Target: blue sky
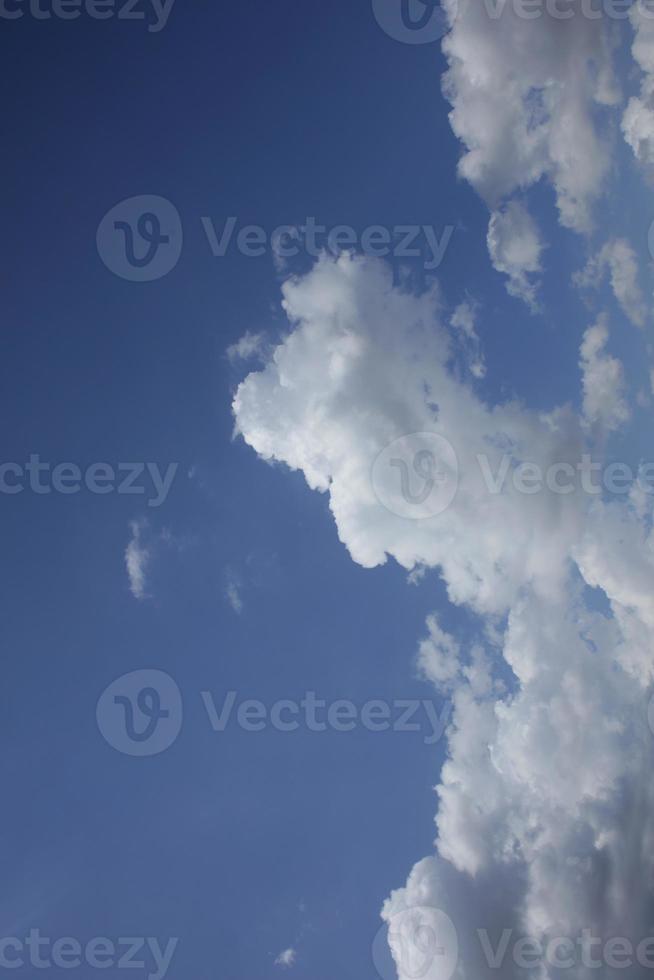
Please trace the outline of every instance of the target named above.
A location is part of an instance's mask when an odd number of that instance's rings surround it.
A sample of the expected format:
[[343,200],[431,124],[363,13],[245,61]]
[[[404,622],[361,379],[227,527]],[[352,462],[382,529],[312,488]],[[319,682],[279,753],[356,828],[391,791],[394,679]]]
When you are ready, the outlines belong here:
[[[306,286],[308,308],[323,286],[309,257],[280,268],[269,246],[259,258],[211,252],[201,219],[259,226],[301,225],[310,215],[327,228],[414,225],[454,230],[436,275],[425,273],[422,258],[388,261],[390,289],[417,296],[438,280],[434,328],[421,321],[428,353],[460,303],[473,304],[486,375],[471,382],[460,350],[458,371],[479,405],[499,407],[517,398],[540,459],[539,414],[569,403],[576,420],[566,437],[606,422],[603,402],[593,420],[583,402],[579,363],[581,339],[604,309],[611,321],[609,351],[622,362],[632,420],[594,435],[597,451],[637,466],[650,452],[651,281],[647,237],[651,216],[645,164],[622,139],[614,105],[590,114],[612,148],[592,229],[561,225],[556,210],[557,178],[545,164],[538,182],[519,174],[511,194],[525,202],[544,243],[536,274],[538,311],[506,291],[507,278],[487,250],[489,210],[499,214],[509,198],[456,173],[466,136],[452,128],[440,78],[453,56],[434,44],[403,44],[383,32],[369,3],[260,2],[192,8],[177,1],[163,30],[152,34],[143,21],[37,19],[30,14],[2,25],[6,125],[3,288],[5,308],[1,369],[3,462],[71,462],[83,472],[98,462],[175,464],[175,480],[160,507],[146,494],[24,492],[0,496],[5,594],[1,615],[6,667],[0,729],[3,733],[0,937],[50,936],[179,939],[167,976],[211,980],[228,977],[376,978],[372,949],[384,900],[434,848],[435,793],[447,743],[426,744],[424,716],[419,731],[245,731],[234,722],[213,732],[201,696],[209,690],[219,705],[229,690],[268,706],[312,692],[329,702],[428,700],[440,713],[455,695],[415,665],[429,615],[463,647],[487,641],[497,675],[513,690],[529,687],[515,654],[497,638],[523,601],[550,603],[552,574],[513,572],[488,586],[507,601],[481,601],[448,569],[446,553],[467,555],[460,528],[442,545],[406,543],[394,531],[373,533],[359,513],[355,491],[339,473],[340,444],[326,463],[333,485],[352,505],[354,524],[330,511],[330,495],[309,490],[314,427],[312,366],[329,355],[308,332],[305,363],[288,360],[299,404],[287,405],[280,377],[255,375],[292,333],[322,322],[318,312],[291,324],[281,306],[282,283],[293,274]],[[169,673],[182,693],[184,723],[169,749],[142,759],[116,750],[97,728],[96,703],[111,682],[141,668]],[[179,262],[162,278],[140,283],[112,274],[96,244],[97,226],[113,206],[142,195],[162,196],[178,210],[184,237]],[[628,239],[635,257],[647,321],[635,327],[607,282],[585,292],[570,280],[609,241]],[[579,529],[575,557],[587,586],[604,592],[599,636],[641,601],[621,593]],[[362,383],[317,397],[325,422],[386,418],[383,399],[367,395]],[[626,32],[614,54],[626,95],[638,91]],[[246,362],[226,353],[245,335],[258,336],[263,359]],[[384,565],[351,557],[360,541],[391,556]],[[610,567],[650,568],[651,554],[627,560],[618,543]],[[303,438],[299,463],[285,438],[288,418]],[[140,589],[125,564],[130,540],[143,575]],[[609,537],[609,510],[588,531],[593,541]],[[248,374],[247,403],[236,419],[231,402]],[[470,870],[451,844],[441,850],[459,874]],[[397,337],[391,330],[373,341],[390,359]],[[360,303],[375,276],[362,265]],[[651,668],[642,665],[639,690],[644,703]],[[440,827],[441,841],[469,833]],[[493,552],[499,569],[514,558]],[[408,585],[412,564],[425,574]],[[465,21],[454,27],[463,49]],[[466,904],[453,884],[454,908]],[[369,340],[368,325],[351,335]]]

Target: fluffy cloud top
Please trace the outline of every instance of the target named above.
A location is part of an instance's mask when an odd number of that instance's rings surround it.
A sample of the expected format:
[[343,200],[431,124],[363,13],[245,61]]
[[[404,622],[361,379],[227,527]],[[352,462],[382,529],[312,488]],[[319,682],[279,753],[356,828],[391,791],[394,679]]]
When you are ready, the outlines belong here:
[[[534,413],[515,401],[489,405],[451,371],[452,343],[436,288],[416,296],[393,286],[388,270],[380,263],[346,256],[321,260],[308,275],[282,287],[291,331],[263,369],[241,383],[233,403],[237,429],[260,456],[303,472],[310,488],[328,495],[339,538],[360,565],[371,568],[393,558],[415,576],[426,568],[438,568],[452,601],[480,616],[478,637],[468,646],[445,632],[433,615],[417,651],[421,673],[453,700],[447,759],[438,789],[436,854],[416,864],[405,885],[389,897],[383,911],[400,980],[419,975],[406,949],[424,953],[435,908],[448,913],[458,938],[454,980],[498,976],[488,958],[504,936],[568,937],[577,953],[567,975],[557,963],[541,962],[533,974],[540,979],[609,977],[611,962],[588,968],[575,943],[587,932],[639,942],[654,933],[654,813],[651,784],[654,744],[646,711],[654,677],[654,512],[651,495],[638,486],[611,500],[579,483],[560,493],[560,474],[579,473],[581,459],[600,456],[608,436],[628,419],[622,365],[607,352],[608,328],[605,316],[586,330],[580,348],[581,410],[553,405],[548,413]],[[602,115],[621,100],[613,71],[613,33],[608,19],[583,16],[581,0],[559,0],[572,18],[520,17],[511,3],[444,0],[452,28],[442,43],[448,67],[444,83],[452,128],[464,147],[459,169],[492,210],[487,244],[494,266],[508,277],[508,290],[534,307],[543,246],[536,226],[517,197],[543,178],[553,187],[562,225],[586,233],[611,165],[609,126],[600,136]],[[630,101],[623,119],[623,133],[641,162],[654,163],[654,25],[635,11],[630,14],[637,33],[632,54],[644,74],[640,97]],[[620,239],[605,245],[581,276],[591,285],[608,270],[616,298],[634,324],[645,323],[634,252]],[[437,480],[456,485],[437,512],[410,509]],[[476,349],[475,313],[464,305],[451,318],[450,327]],[[524,970],[509,951],[498,968],[502,978],[524,977]],[[555,475],[545,488],[516,477],[529,469]],[[437,958],[419,974],[429,980],[450,980]],[[450,444],[448,449],[429,464],[430,433]],[[641,964],[630,975],[648,976]]]
[[[449,373],[450,337],[440,322],[438,291],[430,290],[419,297],[393,288],[390,272],[382,263],[343,255],[336,262],[324,257],[305,278],[285,283],[283,304],[294,329],[262,372],[251,374],[237,389],[234,404],[237,429],[262,458],[280,461],[303,472],[310,488],[328,493],[339,536],[357,562],[367,568],[385,563],[389,554],[408,570],[418,565],[441,566],[453,601],[468,602],[481,611],[503,611],[527,582],[546,595],[559,589],[568,538],[577,519],[577,496],[563,509],[559,500],[547,505],[516,488],[511,478],[515,465],[536,458],[543,464],[577,459],[582,436],[580,421],[564,408],[542,417],[512,403],[490,408],[467,386]],[[392,469],[370,480],[374,459],[394,440],[422,432],[440,432],[450,443],[458,461],[458,491],[447,512],[425,520],[407,522],[400,492]],[[488,492],[497,481],[503,483],[503,492]]]
[[[624,416],[620,400],[608,400],[619,379],[619,366],[604,350],[608,334],[603,320],[586,331],[580,356],[586,383],[583,414],[555,407],[542,416],[514,403],[489,406],[448,370],[450,343],[436,290],[416,296],[394,287],[383,264],[344,255],[336,261],[323,258],[307,276],[284,284],[284,306],[293,330],[262,371],[247,376],[233,403],[238,432],[263,457],[302,471],[310,487],[328,494],[338,533],[355,561],[368,568],[393,557],[407,569],[438,566],[452,599],[485,616],[478,640],[468,649],[431,618],[418,654],[421,672],[453,698],[449,751],[438,792],[436,855],[422,861],[383,907],[400,980],[415,978],[415,963],[405,959],[402,931],[409,922],[414,940],[423,909],[446,911],[458,934],[457,978],[494,977],[477,930],[487,930],[493,948],[506,928],[545,940],[553,936],[575,937],[592,928],[601,935],[643,939],[652,923],[654,821],[649,777],[654,755],[645,706],[653,677],[654,549],[652,498],[637,490],[612,502],[577,489],[563,495],[550,488],[534,493],[512,478],[521,463],[573,468],[601,427],[601,437]],[[448,439],[458,458],[458,488],[449,507],[421,520],[411,520],[405,508],[433,472],[401,458],[402,437],[427,431]],[[375,462],[388,445],[399,446],[384,478]],[[509,955],[499,975],[514,978],[525,974]],[[588,602],[589,587],[603,591],[608,613]],[[545,963],[537,975],[554,978],[560,973]],[[570,975],[581,979],[589,971],[581,964]],[[403,463],[406,486],[398,490]]]

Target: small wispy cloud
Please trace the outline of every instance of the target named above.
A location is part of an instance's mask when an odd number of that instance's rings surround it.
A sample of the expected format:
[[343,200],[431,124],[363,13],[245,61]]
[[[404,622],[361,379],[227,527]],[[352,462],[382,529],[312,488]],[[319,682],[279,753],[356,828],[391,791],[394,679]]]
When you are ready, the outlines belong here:
[[456,333],[460,343],[470,371],[475,378],[480,379],[486,375],[486,367],[479,337],[476,328],[476,324],[479,308],[475,303],[468,299],[458,305],[451,318],[450,322]]
[[247,331],[238,341],[228,347],[226,351],[226,355],[230,362],[233,363],[254,359],[262,360],[266,354],[267,345],[265,337],[263,333],[259,333],[255,334]]
[[147,598],[146,574],[150,556],[149,549],[142,543],[143,532],[146,526],[146,522],[142,520],[130,522],[131,538],[125,550],[125,561],[131,594],[139,601]]
[[599,288],[607,272],[610,277],[611,286],[616,299],[623,311],[633,324],[639,327],[644,327],[647,316],[646,303],[638,281],[639,275],[638,261],[635,251],[625,239],[615,239],[606,243],[598,254],[590,259],[583,270],[573,275],[573,284],[582,289]]
[[297,956],[297,952],[292,946],[279,953],[274,962],[275,965],[285,968],[290,968],[295,964]]
[[225,592],[225,597],[234,611],[239,615],[243,612],[244,606],[244,602],[241,595],[241,582],[239,577],[233,570],[228,568],[226,572],[227,582]]

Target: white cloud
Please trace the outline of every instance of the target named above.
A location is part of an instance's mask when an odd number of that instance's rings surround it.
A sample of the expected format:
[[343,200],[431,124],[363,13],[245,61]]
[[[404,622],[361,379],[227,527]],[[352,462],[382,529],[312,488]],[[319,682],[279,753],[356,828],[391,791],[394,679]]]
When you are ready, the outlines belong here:
[[[423,673],[452,696],[453,712],[438,797],[436,854],[418,863],[406,883],[385,904],[383,914],[391,926],[406,907],[440,907],[452,918],[460,941],[456,980],[498,976],[484,961],[477,928],[488,929],[495,946],[505,928],[539,937],[581,937],[583,929],[639,940],[651,934],[654,880],[654,790],[651,785],[654,740],[647,724],[646,703],[654,676],[654,542],[652,498],[638,491],[608,502],[590,494],[520,493],[510,479],[494,493],[479,476],[478,454],[484,454],[491,475],[501,471],[502,459],[576,464],[584,450],[601,451],[602,437],[589,422],[611,427],[624,418],[619,363],[604,352],[608,333],[603,319],[585,333],[581,355],[585,381],[583,417],[554,406],[549,414],[533,413],[515,402],[488,406],[448,371],[449,338],[439,322],[439,299],[433,290],[418,297],[396,289],[382,264],[342,255],[337,261],[322,259],[308,276],[284,284],[284,305],[293,330],[262,371],[249,376],[237,390],[234,406],[238,430],[260,455],[302,471],[310,487],[327,494],[340,538],[358,563],[369,568],[392,556],[407,569],[438,567],[453,601],[484,615],[482,635],[472,644],[463,643],[430,618],[417,657]],[[369,475],[381,449],[405,434],[435,430],[450,441],[458,456],[459,488],[449,509],[422,521],[400,517],[381,504]],[[601,613],[587,603],[587,586],[603,591],[610,613]],[[400,956],[402,945],[390,929],[400,980],[416,973]],[[499,975],[512,980],[524,975],[510,957]],[[388,503],[399,475],[392,467],[381,496]],[[581,966],[570,974],[579,980],[587,975]],[[537,973],[542,980],[556,975],[546,968]]]
[[628,420],[630,412],[624,398],[624,370],[619,360],[607,354],[605,350],[609,336],[607,316],[602,315],[596,324],[585,332],[580,352],[581,356],[580,363],[582,371],[583,407],[585,420],[591,425],[597,424],[607,431],[614,430]]
[[265,337],[263,333],[252,333],[247,331],[239,340],[227,348],[226,354],[231,363],[235,363],[239,361],[254,359],[264,359],[268,345]]
[[125,550],[125,561],[131,594],[139,601],[147,597],[147,590],[146,575],[151,553],[143,543],[143,534],[146,524],[143,520],[130,522],[131,538]]
[[654,110],[649,103],[651,97],[645,88],[642,98],[634,97],[630,98],[624,113],[622,124],[623,133],[626,141],[631,147],[637,159],[645,165],[654,165]]
[[453,27],[442,43],[449,67],[444,80],[444,91],[452,106],[451,127],[466,149],[458,169],[494,211],[505,199],[546,177],[554,188],[562,224],[578,231],[587,231],[592,222],[592,205],[602,188],[610,163],[609,143],[599,136],[596,118],[602,106],[616,105],[619,95],[613,72],[611,35],[606,18],[584,17],[579,0],[563,4],[573,13],[570,19],[555,18],[542,9],[536,18],[521,16],[513,3],[489,3],[476,0],[444,0]]
[[643,295],[638,282],[638,263],[636,255],[629,243],[623,239],[614,239],[604,245],[598,254],[590,259],[584,269],[573,278],[578,286],[598,288],[606,271],[610,273],[611,284],[615,297],[628,318],[637,326],[644,326],[647,312]]
[[[262,372],[251,374],[238,388],[234,402],[237,430],[264,459],[277,459],[302,472],[311,488],[328,493],[339,536],[357,562],[368,568],[384,563],[390,555],[409,571],[418,565],[442,565],[451,597],[485,611],[502,610],[527,581],[548,592],[559,587],[570,523],[578,520],[572,500],[563,512],[517,491],[509,479],[504,493],[489,494],[476,454],[484,453],[489,479],[498,472],[507,453],[513,463],[535,456],[543,460],[575,460],[582,437],[579,421],[566,409],[542,417],[511,403],[490,410],[467,385],[453,378],[446,366],[451,354],[449,335],[439,322],[439,296],[433,289],[418,297],[393,288],[389,270],[382,263],[344,255],[335,261],[324,257],[308,276],[284,283],[284,307],[295,328]],[[429,520],[409,522],[381,506],[378,495],[399,497],[395,471],[387,472],[387,486],[374,488],[369,477],[375,457],[396,438],[424,431],[445,433],[458,458],[459,480],[457,496],[446,512]],[[497,525],[505,526],[500,561]]]
[[447,633],[440,627],[436,615],[431,615],[427,620],[428,636],[420,642],[418,653],[418,664],[421,674],[439,688],[446,688],[456,679],[460,676],[460,648],[454,637]]
[[297,953],[295,949],[290,947],[279,953],[274,962],[276,966],[280,966],[286,968],[290,968],[295,964]]
[[244,604],[241,593],[241,582],[239,577],[233,570],[228,568],[226,572],[227,583],[225,590],[225,597],[235,613],[239,615],[243,612]]
[[541,272],[541,255],[543,247],[536,224],[523,204],[515,200],[510,202],[503,210],[493,212],[490,219],[487,240],[488,249],[494,268],[508,276],[507,290],[512,295],[521,299],[535,312],[539,306],[536,301],[537,281],[535,277]]

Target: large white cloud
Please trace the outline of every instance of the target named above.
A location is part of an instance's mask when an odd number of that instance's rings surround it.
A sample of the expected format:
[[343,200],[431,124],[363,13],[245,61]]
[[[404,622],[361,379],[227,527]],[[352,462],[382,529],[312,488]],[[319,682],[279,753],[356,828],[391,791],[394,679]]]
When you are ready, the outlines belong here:
[[[515,487],[514,471],[518,464],[534,459],[544,466],[578,459],[582,434],[579,420],[566,408],[541,417],[513,403],[491,408],[483,403],[469,386],[453,377],[446,367],[451,350],[448,335],[440,323],[439,298],[435,289],[417,297],[393,287],[389,269],[381,263],[343,255],[336,262],[324,257],[304,279],[288,281],[283,288],[285,310],[295,328],[262,372],[251,374],[238,389],[233,405],[239,432],[260,455],[303,472],[311,488],[328,493],[339,535],[356,562],[368,568],[384,563],[389,555],[409,570],[418,565],[441,566],[452,599],[485,611],[502,612],[528,582],[540,593],[554,595],[560,587],[568,540],[579,520],[581,501],[554,497],[548,501]],[[425,520],[409,521],[393,511],[405,512],[395,470],[371,472],[375,459],[392,441],[426,431],[440,433],[450,442],[458,461],[458,491],[447,511]],[[380,503],[396,494],[397,508]],[[500,481],[503,492],[488,492]]]
[[[439,567],[452,600],[484,616],[478,641],[468,650],[432,617],[418,656],[423,674],[453,697],[448,759],[439,785],[436,854],[415,867],[405,887],[395,891],[384,907],[400,980],[415,978],[415,965],[404,962],[402,937],[394,929],[407,908],[440,908],[452,919],[459,939],[457,976],[472,979],[490,972],[476,929],[488,929],[495,947],[503,928],[540,937],[575,937],[592,928],[604,939],[621,935],[639,941],[652,929],[653,827],[649,776],[654,758],[646,711],[648,688],[652,681],[654,613],[654,547],[651,497],[638,489],[609,501],[573,483],[571,493],[559,493],[561,474],[570,474],[596,434],[602,441],[622,413],[587,385],[583,412],[554,406],[549,414],[537,414],[516,403],[488,405],[448,370],[450,343],[436,290],[416,296],[393,287],[389,271],[380,263],[346,256],[322,259],[308,276],[284,284],[284,306],[293,329],[263,370],[249,375],[236,392],[234,408],[238,432],[261,456],[302,471],[311,488],[328,494],[339,536],[357,562],[368,568],[393,557],[406,568]],[[413,499],[431,471],[416,466],[412,474],[403,450],[423,452],[426,438],[407,435],[434,432],[449,440],[458,458],[458,491],[446,509],[422,520],[411,520],[398,486],[403,464]],[[616,381],[616,362],[605,353],[606,327],[602,321],[587,331],[580,356],[585,376]],[[549,488],[536,490],[520,464],[527,461],[557,475]],[[608,611],[600,613],[588,599],[589,588],[603,591]],[[509,954],[500,976],[524,976]],[[394,447],[386,471],[375,462],[390,443]],[[571,976],[585,977],[589,970],[577,963]],[[559,975],[545,963],[538,976]]]

